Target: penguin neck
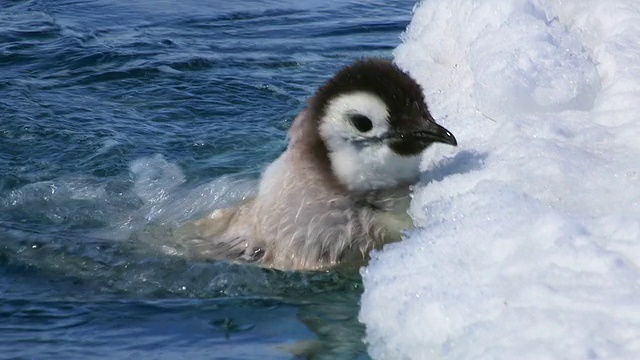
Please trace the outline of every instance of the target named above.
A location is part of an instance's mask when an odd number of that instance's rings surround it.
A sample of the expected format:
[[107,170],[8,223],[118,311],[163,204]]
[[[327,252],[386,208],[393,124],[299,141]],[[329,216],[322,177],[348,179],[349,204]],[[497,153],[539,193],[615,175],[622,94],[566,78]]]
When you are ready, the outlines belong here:
[[393,189],[417,182],[419,175],[420,156],[403,157],[396,154],[387,146],[372,146],[359,149],[350,145],[349,143],[343,142],[331,149],[328,155],[332,171],[341,183],[345,185],[349,192],[366,194],[372,192]]
[[348,189],[335,175],[331,163],[326,145],[319,135],[318,127],[318,123],[313,117],[311,111],[306,109],[298,115],[292,124],[289,133],[289,138],[288,151],[299,169],[301,171],[312,173],[326,186],[336,192],[346,194],[348,193]]

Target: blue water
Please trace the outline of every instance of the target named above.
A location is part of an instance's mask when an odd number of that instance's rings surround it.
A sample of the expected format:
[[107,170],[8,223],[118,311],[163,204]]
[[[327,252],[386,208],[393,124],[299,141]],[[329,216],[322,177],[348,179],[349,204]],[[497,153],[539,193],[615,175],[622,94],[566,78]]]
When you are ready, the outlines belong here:
[[168,359],[213,358],[218,359],[367,358],[363,326],[356,321],[362,284],[357,270],[344,272],[285,272],[214,262],[197,262],[153,246],[150,234],[171,222],[189,220],[219,201],[248,194],[262,168],[286,147],[286,128],[314,89],[338,69],[357,58],[368,56],[389,57],[409,19],[413,1],[238,1],[0,0],[0,357],[47,359],[131,358]]

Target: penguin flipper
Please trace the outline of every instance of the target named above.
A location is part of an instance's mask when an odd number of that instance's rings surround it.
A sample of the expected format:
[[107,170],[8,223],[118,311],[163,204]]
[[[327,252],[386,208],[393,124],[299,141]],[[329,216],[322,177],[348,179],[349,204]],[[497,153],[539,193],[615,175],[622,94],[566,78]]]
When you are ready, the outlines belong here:
[[185,225],[180,229],[182,241],[186,246],[190,255],[195,258],[208,259],[216,259],[234,262],[253,263],[257,262],[263,258],[265,253],[263,246],[256,245],[254,240],[241,236],[227,233],[233,222],[234,218],[241,208],[237,207],[235,208],[227,208],[215,210],[207,216],[194,222]]
[[264,251],[263,247],[257,246],[253,246],[251,241],[243,237],[223,238],[206,239],[198,238],[190,239],[188,246],[191,254],[197,258],[224,260],[233,262],[250,263],[255,263],[262,259],[264,255]]

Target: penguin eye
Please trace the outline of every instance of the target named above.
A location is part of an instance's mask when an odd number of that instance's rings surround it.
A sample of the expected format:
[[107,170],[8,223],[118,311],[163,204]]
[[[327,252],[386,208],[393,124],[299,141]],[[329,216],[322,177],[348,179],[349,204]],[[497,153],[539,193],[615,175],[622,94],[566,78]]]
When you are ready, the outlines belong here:
[[373,127],[372,121],[366,116],[361,114],[354,114],[350,115],[350,120],[353,125],[358,131],[362,132],[366,132],[370,131]]

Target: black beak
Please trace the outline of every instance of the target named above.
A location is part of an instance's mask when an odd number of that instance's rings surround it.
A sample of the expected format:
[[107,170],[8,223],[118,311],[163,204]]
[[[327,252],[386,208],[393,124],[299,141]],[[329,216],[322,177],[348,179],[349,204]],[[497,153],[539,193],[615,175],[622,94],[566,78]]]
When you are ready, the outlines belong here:
[[405,130],[393,130],[379,137],[374,137],[358,139],[353,139],[350,141],[356,145],[365,146],[372,143],[388,142],[391,149],[398,154],[405,156],[412,156],[421,152],[431,144],[435,142],[448,144],[453,146],[457,146],[457,141],[453,134],[445,128],[436,123],[432,120],[422,120],[419,125]]
[[447,129],[439,125],[432,120],[424,120],[419,125],[405,130],[388,132],[387,138],[390,140],[389,145],[392,150],[398,154],[405,156],[412,156],[421,152],[431,144],[435,142],[445,143],[450,145],[457,146],[457,140]]
[[457,141],[453,134],[445,128],[433,121],[423,121],[419,128],[408,130],[390,133],[390,138],[396,141],[410,141],[419,143],[425,146],[435,142],[445,143],[450,145],[457,146]]
[[453,134],[445,128],[438,124],[432,121],[425,121],[425,126],[421,129],[411,132],[409,136],[427,143],[438,142],[448,144],[453,146],[457,146],[457,141]]

